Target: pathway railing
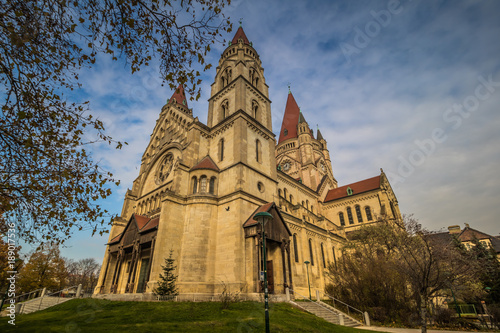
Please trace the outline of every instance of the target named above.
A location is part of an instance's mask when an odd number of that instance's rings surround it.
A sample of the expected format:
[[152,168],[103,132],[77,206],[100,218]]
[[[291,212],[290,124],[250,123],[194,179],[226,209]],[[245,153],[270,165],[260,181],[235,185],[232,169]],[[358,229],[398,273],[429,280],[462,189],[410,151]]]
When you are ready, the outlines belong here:
[[[81,293],[81,285],[77,286],[74,286],[70,287],[54,292],[41,295],[38,305],[38,310],[41,310],[42,305],[45,298],[49,297],[53,298],[57,298],[57,302],[50,304],[53,305],[59,304],[61,299],[65,299],[79,297],[79,293]],[[19,313],[23,313],[24,309],[24,306],[22,305]]]
[[45,288],[41,288],[29,292],[27,293],[22,294],[15,297],[14,298],[16,304],[19,303],[27,301],[41,296],[44,289]]
[[345,313],[350,316],[352,316],[359,320],[363,321],[366,325],[367,324],[365,318],[364,312],[348,304],[337,299],[332,296],[325,293],[321,294],[325,296],[332,302],[332,306],[336,309]]

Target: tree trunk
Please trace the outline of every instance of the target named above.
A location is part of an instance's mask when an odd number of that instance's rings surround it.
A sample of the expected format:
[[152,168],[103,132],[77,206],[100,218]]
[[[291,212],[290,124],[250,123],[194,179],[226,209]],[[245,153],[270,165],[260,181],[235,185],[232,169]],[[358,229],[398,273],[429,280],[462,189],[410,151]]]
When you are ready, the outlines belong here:
[[420,307],[421,325],[421,333],[427,333],[427,299],[424,295],[420,295],[421,300],[420,303]]

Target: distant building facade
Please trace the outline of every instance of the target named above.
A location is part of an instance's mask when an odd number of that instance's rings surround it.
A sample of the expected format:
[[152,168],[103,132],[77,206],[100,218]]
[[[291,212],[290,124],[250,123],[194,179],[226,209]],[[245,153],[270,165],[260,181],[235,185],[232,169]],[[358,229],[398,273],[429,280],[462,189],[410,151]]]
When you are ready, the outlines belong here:
[[[206,125],[193,116],[182,87],[178,88],[162,109],[142,158],[139,175],[125,196],[121,216],[114,220],[95,294],[151,294],[158,280],[164,260],[172,249],[177,269],[177,286],[181,295],[218,295],[224,285],[235,291],[256,296],[262,291],[260,273],[266,259],[271,293],[283,294],[287,286],[294,292],[304,295],[308,293],[308,269],[311,288],[323,291],[328,281],[325,276],[328,264],[336,262],[348,233],[364,225],[376,223],[380,219],[401,219],[397,199],[383,171],[375,177],[339,187],[333,173],[331,160],[326,141],[318,129],[315,137],[293,97],[289,92],[278,141],[272,131],[271,103],[260,57],[240,27],[220,58],[208,105],[208,119]],[[260,228],[252,216],[261,211],[269,212],[274,220],[266,225],[266,258],[262,258]],[[305,260],[310,263],[307,270]]]
[[485,233],[476,229],[470,227],[469,223],[465,223],[465,228],[461,229],[459,225],[448,226],[448,231],[443,232],[439,232],[430,234],[432,241],[440,242],[445,244],[452,242],[452,238],[455,237],[465,248],[469,250],[476,245],[476,241],[480,243],[486,248],[490,248],[494,250],[498,259],[500,260],[500,241],[499,236],[493,236]]

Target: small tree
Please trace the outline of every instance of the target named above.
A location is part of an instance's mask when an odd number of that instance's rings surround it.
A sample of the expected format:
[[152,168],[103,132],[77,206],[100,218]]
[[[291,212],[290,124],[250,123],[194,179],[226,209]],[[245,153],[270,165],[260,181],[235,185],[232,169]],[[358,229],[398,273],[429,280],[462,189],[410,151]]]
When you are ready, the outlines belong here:
[[173,262],[176,261],[172,258],[173,250],[170,250],[169,257],[165,259],[165,265],[161,266],[163,270],[163,276],[161,273],[159,280],[157,288],[154,289],[154,294],[162,296],[174,296],[179,295],[175,284],[177,277],[174,273],[176,267]]

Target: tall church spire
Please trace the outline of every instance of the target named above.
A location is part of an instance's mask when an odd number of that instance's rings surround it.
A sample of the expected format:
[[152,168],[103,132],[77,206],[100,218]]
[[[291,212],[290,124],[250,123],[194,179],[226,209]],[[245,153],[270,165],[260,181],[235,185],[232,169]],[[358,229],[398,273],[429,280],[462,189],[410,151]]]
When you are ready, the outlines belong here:
[[172,96],[169,100],[168,102],[170,103],[174,103],[180,104],[188,108],[187,100],[185,95],[183,86],[181,83],[176,90],[174,92]]
[[250,43],[244,32],[242,27],[240,26],[237,31],[235,35],[232,40],[231,44],[237,44],[240,38],[241,39],[242,39],[244,44],[250,45]]
[[289,92],[286,105],[281,128],[278,144],[285,140],[297,137],[297,126],[299,122],[300,110],[291,92]]

